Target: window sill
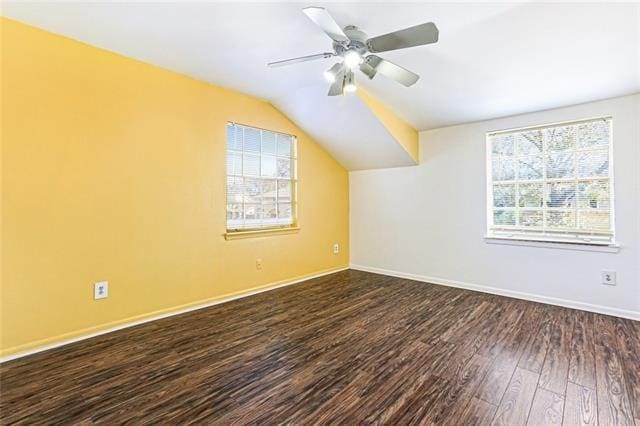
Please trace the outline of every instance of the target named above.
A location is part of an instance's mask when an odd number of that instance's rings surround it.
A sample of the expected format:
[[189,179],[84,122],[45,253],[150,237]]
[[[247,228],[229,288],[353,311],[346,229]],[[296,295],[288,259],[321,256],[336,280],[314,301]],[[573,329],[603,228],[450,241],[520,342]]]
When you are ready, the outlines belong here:
[[291,234],[299,232],[300,228],[296,226],[296,227],[277,228],[243,231],[226,232],[224,236],[226,240],[231,240],[264,237],[278,235]]
[[514,238],[504,237],[484,236],[485,243],[492,244],[532,247],[545,248],[550,248],[568,250],[612,253],[618,253],[621,247],[617,244],[596,244],[578,243],[560,242],[544,241],[526,240]]

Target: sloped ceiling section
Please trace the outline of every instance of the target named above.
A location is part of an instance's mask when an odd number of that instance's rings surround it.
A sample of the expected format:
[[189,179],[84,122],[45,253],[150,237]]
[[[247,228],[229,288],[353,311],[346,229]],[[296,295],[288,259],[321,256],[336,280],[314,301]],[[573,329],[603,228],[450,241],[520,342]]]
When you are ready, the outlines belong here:
[[407,152],[413,159],[417,165],[419,162],[419,135],[416,129],[415,129],[382,103],[373,97],[361,88],[357,93],[359,97],[363,100],[368,107],[385,127],[393,137]]
[[392,135],[368,106],[359,96],[326,96],[326,84],[317,84],[298,89],[288,95],[273,101],[274,105],[300,126],[349,170],[358,170],[416,165],[417,161],[410,154]]

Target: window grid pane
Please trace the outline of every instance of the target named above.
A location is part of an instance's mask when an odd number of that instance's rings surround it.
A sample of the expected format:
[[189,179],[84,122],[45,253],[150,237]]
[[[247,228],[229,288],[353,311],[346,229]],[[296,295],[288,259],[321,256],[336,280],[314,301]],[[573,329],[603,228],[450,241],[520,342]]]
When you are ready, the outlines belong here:
[[227,127],[227,230],[232,231],[236,230],[259,229],[293,226],[295,221],[296,159],[296,137],[251,127],[229,123]]
[[602,118],[586,121],[514,131],[501,132],[487,135],[488,170],[487,174],[490,185],[487,194],[489,214],[489,234],[523,239],[613,242],[612,172],[610,164],[611,158],[611,118]]

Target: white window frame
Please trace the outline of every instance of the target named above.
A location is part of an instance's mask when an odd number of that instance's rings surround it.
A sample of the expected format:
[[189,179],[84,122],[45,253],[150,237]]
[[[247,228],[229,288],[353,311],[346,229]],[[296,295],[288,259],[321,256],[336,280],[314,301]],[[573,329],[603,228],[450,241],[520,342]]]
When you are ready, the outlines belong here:
[[[515,245],[538,245],[544,247],[550,247],[556,245],[566,248],[581,246],[611,247],[617,250],[618,246],[615,239],[615,202],[614,191],[613,120],[611,116],[603,116],[584,119],[566,121],[486,132],[485,136],[486,158],[486,234],[484,239],[488,242],[499,242],[504,240],[506,244]],[[599,120],[607,120],[610,126],[609,131],[608,156],[609,165],[607,178],[609,182],[609,199],[610,231],[594,233],[584,232],[576,232],[576,230],[551,230],[545,227],[541,229],[527,229],[517,225],[513,226],[509,225],[494,226],[493,173],[493,158],[491,142],[491,137],[497,135],[573,125],[592,122]],[[547,179],[546,174],[546,146],[543,145],[543,179],[522,180],[516,179],[507,182],[516,184],[515,205],[514,209],[517,213],[519,206],[517,184],[543,183],[543,201],[547,198],[547,186],[548,182],[572,181],[576,182],[589,180],[591,178],[581,178]],[[575,211],[577,224],[579,208],[576,201]],[[543,205],[541,210],[557,210]],[[592,180],[603,180],[601,176]],[[577,161],[576,155],[573,162]],[[574,153],[578,152],[574,148]]]
[[[234,122],[228,122],[226,128],[227,133],[229,126],[235,126],[239,128],[246,128],[260,131],[262,137],[262,132],[268,132],[283,135],[291,138],[290,175],[289,179],[275,177],[253,176],[244,174],[244,164],[242,165],[243,170],[242,175],[229,175],[228,165],[225,166],[225,225],[227,235],[238,234],[247,234],[259,232],[263,232],[284,231],[298,228],[297,217],[297,189],[298,185],[297,172],[297,137],[290,134]],[[228,208],[229,204],[228,181],[229,177],[236,178],[266,180],[272,180],[276,182],[276,195],[278,192],[278,187],[277,182],[285,180],[290,182],[290,189],[291,191],[289,204],[291,209],[291,221],[281,219],[277,217],[269,222],[265,222],[265,219],[255,220],[255,226],[248,226],[245,220],[245,226],[233,227],[229,227]],[[234,149],[230,149],[228,145],[228,133],[225,137],[225,162],[230,151],[241,154],[242,160],[244,162],[244,148],[239,151]],[[259,154],[262,162],[262,140]],[[286,204],[275,201],[276,208],[281,204]],[[279,158],[283,157],[276,154],[268,154]],[[244,212],[244,206],[245,202],[243,197],[242,203]],[[250,154],[255,155],[255,152],[249,152]]]

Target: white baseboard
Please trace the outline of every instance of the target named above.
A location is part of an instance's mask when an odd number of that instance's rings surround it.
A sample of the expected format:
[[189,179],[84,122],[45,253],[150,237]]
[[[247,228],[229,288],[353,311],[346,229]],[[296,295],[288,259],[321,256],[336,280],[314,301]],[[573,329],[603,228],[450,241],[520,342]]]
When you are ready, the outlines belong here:
[[355,264],[351,264],[350,267],[337,268],[312,275],[264,287],[228,297],[224,297],[204,303],[158,315],[153,315],[143,319],[130,322],[98,331],[67,339],[51,344],[40,346],[36,348],[0,357],[0,363],[16,359],[94,337],[157,320],[209,307],[287,286],[292,285],[312,279],[328,275],[348,269],[358,270],[435,284],[487,293],[570,308],[625,318],[640,321],[640,312],[625,310],[550,297],[474,284],[434,277],[430,277],[414,274]]
[[99,331],[85,334],[75,337],[61,340],[55,343],[39,346],[35,348],[0,357],[0,364],[12,360],[84,340],[105,334],[161,319],[178,315],[224,303],[280,288],[300,283],[305,281],[343,271],[349,269],[348,266],[324,271],[311,275],[287,281],[265,286],[242,293],[220,298],[181,309],[157,315],[151,315],[143,319],[127,322],[121,325],[106,328]]
[[351,269],[418,281],[423,282],[475,291],[526,300],[591,312],[625,318],[633,320],[640,321],[640,312],[625,310],[599,305],[594,305],[586,303],[551,297],[516,291],[481,285],[468,283],[435,277],[431,277],[373,267],[355,264],[350,264]]

